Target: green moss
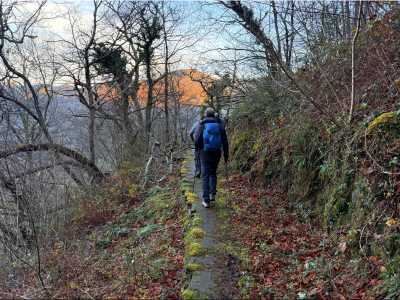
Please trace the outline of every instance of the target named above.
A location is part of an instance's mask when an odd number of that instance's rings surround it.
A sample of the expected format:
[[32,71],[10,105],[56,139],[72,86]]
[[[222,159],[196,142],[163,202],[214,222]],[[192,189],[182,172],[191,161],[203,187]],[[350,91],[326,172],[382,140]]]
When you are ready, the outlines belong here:
[[[191,194],[191,192],[187,197],[188,202],[189,202],[193,203],[197,201],[199,197],[195,194]],[[187,191],[185,194],[186,196]]]
[[170,192],[161,192],[153,196],[145,202],[147,207],[155,209],[155,210],[164,209],[165,205],[170,205],[171,203],[171,196],[172,196]]
[[182,220],[186,218],[187,216],[188,218],[188,213],[189,215],[188,211],[184,210],[180,212],[179,215],[179,220]]
[[187,300],[193,300],[197,298],[198,297],[198,293],[196,291],[186,290],[182,293],[182,299]]
[[187,197],[191,196],[190,197],[197,199],[199,197],[195,194],[190,192],[185,192],[185,196]]
[[141,237],[145,237],[146,236],[153,231],[159,230],[158,229],[163,226],[157,224],[151,224],[139,229],[139,231],[138,233]]
[[267,137],[262,135],[256,142],[250,152],[251,155],[255,155],[257,153],[263,142],[266,138]]
[[190,222],[190,220],[186,220],[183,225],[184,225],[185,229],[186,228],[189,226]]
[[192,256],[203,256],[207,252],[206,248],[201,245],[202,244],[196,243],[194,243],[189,246],[189,254]]
[[189,152],[186,152],[186,157],[193,157],[194,155],[195,154],[191,151],[187,151]]
[[197,241],[201,241],[201,239],[207,234],[204,231],[198,228],[194,228],[188,233],[188,237],[192,238],[193,240],[194,241],[199,242]]
[[400,111],[399,109],[398,111],[388,112],[390,113],[385,113],[376,118],[368,127],[368,131],[372,133],[373,133],[378,129],[379,125],[388,123],[397,119],[397,116]]
[[239,134],[239,132],[235,132],[231,140],[232,147],[235,148],[239,147],[239,146],[244,144],[247,142],[249,135],[249,131],[247,130]]
[[199,213],[195,213],[192,215],[196,216],[200,216],[200,214]]
[[186,197],[188,198],[186,199],[190,200],[194,200],[194,201],[198,200],[199,197],[195,194],[192,194]]
[[194,218],[193,221],[193,226],[199,226],[205,222],[200,218]]
[[195,271],[207,271],[207,267],[206,269],[205,267],[198,264],[187,264],[186,266],[187,270],[191,272],[192,274]]
[[[354,222],[351,220],[359,219],[361,211],[363,214],[365,211],[356,209],[358,198],[358,193],[355,193],[356,186],[360,186],[361,190],[365,189],[357,182],[363,181],[365,177],[364,173],[359,173],[356,178],[355,173],[350,173],[346,170],[350,169],[346,161],[341,165],[332,161],[331,165],[336,167],[329,177],[329,180],[325,180],[320,187],[320,192],[317,198],[316,205],[316,211],[323,215],[324,219],[324,227],[331,226],[341,226]],[[364,199],[366,195],[363,190],[361,198]]]
[[185,185],[186,186],[182,186],[181,189],[181,190],[185,192],[185,193],[190,191],[192,189],[191,186]]
[[180,171],[181,174],[189,174],[189,170],[185,167],[182,167]]

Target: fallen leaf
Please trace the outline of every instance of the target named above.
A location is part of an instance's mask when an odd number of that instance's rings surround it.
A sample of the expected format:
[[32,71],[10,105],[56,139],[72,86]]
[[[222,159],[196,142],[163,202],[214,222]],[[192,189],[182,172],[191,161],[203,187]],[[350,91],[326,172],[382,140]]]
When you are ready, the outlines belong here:
[[307,296],[310,297],[311,297],[321,292],[322,290],[323,289],[315,288],[311,290],[312,291],[307,292]]
[[332,295],[334,299],[346,300],[346,299],[341,293],[337,292],[333,292]]
[[308,284],[311,280],[312,282],[312,280],[314,276],[313,272],[311,272],[311,274],[306,278],[305,283],[306,284]]
[[342,242],[344,243],[340,243],[338,247],[338,250],[342,252],[343,253],[344,253],[347,247],[346,242]]
[[390,227],[391,226],[397,223],[396,222],[396,221],[392,219],[389,219],[386,223],[386,225]]

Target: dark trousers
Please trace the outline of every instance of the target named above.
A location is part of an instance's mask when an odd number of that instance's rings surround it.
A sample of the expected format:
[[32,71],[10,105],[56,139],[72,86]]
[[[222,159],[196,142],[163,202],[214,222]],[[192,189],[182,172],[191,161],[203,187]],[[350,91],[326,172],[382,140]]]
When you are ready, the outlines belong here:
[[219,161],[205,161],[201,160],[202,183],[203,194],[203,198],[205,203],[210,203],[210,195],[216,195],[217,177],[216,172],[218,167]]
[[199,149],[197,148],[195,148],[195,165],[196,169],[195,174],[198,174],[196,173],[201,172],[201,162],[200,158]]

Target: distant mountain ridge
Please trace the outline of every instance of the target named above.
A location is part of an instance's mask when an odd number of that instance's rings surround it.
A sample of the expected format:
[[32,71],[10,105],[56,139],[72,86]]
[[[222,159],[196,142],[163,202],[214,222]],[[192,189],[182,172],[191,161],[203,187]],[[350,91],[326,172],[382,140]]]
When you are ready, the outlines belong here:
[[[184,69],[180,70],[174,71],[169,74],[169,82],[170,86],[169,93],[169,100],[171,103],[177,101],[178,96],[181,104],[199,105],[203,104],[206,95],[199,81],[203,83],[204,87],[207,87],[212,81],[217,80],[217,78],[193,69]],[[165,90],[164,85],[164,80],[160,80],[154,87],[154,91],[155,105],[162,105],[164,102],[164,94]],[[66,85],[62,86],[56,86],[53,88],[55,92],[66,99],[71,98],[77,98],[71,85]],[[141,80],[138,94],[138,100],[141,105],[145,105],[147,101],[147,85],[145,80]],[[105,97],[105,99],[117,96],[117,92],[111,91],[105,86],[98,89],[101,97]]]
[[[196,70],[192,69],[184,69],[182,70],[178,70],[170,73],[169,81],[171,85],[170,91],[170,101],[174,101],[173,97],[179,94],[181,98],[179,102],[186,104],[199,105],[203,104],[206,94],[203,89],[201,85],[198,81],[202,81],[206,88],[211,82],[218,79],[211,76]],[[141,81],[141,85],[139,89],[138,96],[139,102],[142,103],[146,102],[147,98],[147,90],[145,81]],[[159,97],[163,97],[164,93],[164,81],[161,81],[156,84],[155,89],[155,95]],[[192,77],[194,80],[193,82]]]

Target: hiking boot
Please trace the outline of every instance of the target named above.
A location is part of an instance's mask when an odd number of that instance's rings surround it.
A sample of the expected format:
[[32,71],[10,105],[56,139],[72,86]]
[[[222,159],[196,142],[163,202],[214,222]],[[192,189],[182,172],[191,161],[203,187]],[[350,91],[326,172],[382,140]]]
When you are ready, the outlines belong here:
[[210,195],[210,201],[215,201],[216,195]]
[[210,208],[210,204],[203,201],[202,204],[205,208]]
[[197,172],[196,175],[197,178],[200,178],[201,176],[201,172]]

